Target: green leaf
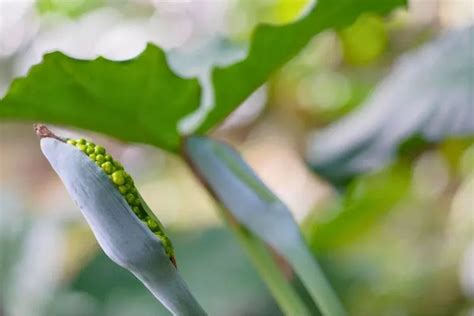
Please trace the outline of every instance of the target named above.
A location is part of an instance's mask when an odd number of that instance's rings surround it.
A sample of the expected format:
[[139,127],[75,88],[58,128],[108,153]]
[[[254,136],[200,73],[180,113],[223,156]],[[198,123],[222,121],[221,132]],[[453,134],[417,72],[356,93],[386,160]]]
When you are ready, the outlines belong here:
[[[218,200],[225,208],[223,215],[231,221],[236,221],[250,232],[279,253],[292,267],[301,280],[324,315],[346,315],[337,297],[331,288],[317,262],[310,252],[302,235],[288,208],[275,196],[255,174],[235,150],[224,144],[205,137],[192,136],[184,141],[184,153],[195,172]],[[247,239],[247,245],[252,243],[252,239]],[[254,261],[263,259],[254,257]]]
[[398,148],[408,140],[418,137],[429,142],[437,142],[452,136],[464,137],[474,135],[474,55],[471,50],[474,39],[474,26],[465,29],[451,32],[404,57],[397,63],[389,76],[381,83],[367,103],[353,113],[316,135],[311,141],[308,152],[308,160],[313,169],[336,184],[344,184],[358,174],[382,167],[396,155]]
[[[42,63],[32,68],[27,77],[15,80],[4,99],[0,100],[0,119],[9,119],[45,122],[72,126],[104,133],[128,141],[147,143],[172,151],[177,151],[180,143],[180,134],[177,130],[178,122],[199,108],[201,90],[197,80],[180,78],[170,70],[162,50],[149,44],[145,51],[136,58],[128,61],[116,62],[99,58],[92,61],[76,60],[58,52],[47,54]],[[235,108],[268,79],[269,75],[293,57],[318,33],[329,28],[339,28],[353,22],[361,13],[369,11],[384,14],[397,6],[405,4],[405,0],[320,0],[307,15],[297,22],[282,26],[261,25],[255,30],[247,58],[230,66],[216,69],[212,74],[211,84],[202,83],[211,98],[208,105],[212,110],[199,128],[200,132],[207,131],[231,113]]]
[[180,78],[171,71],[167,64],[164,51],[152,45],[148,45],[144,52],[135,59],[119,62],[110,61],[100,57],[92,61],[76,60],[58,52],[45,55],[43,62],[33,67],[26,78],[21,78],[14,81],[7,94],[0,102],[0,118],[20,120],[39,121],[68,125],[104,133],[124,140],[147,143],[170,150],[175,150],[179,147],[180,137],[176,129],[177,122],[199,106],[200,90],[197,80]]
[[282,66],[298,53],[316,34],[331,28],[340,28],[351,24],[361,13],[370,12],[385,14],[390,12],[393,8],[407,4],[405,0],[321,0],[316,2],[312,10],[303,18],[293,23],[282,26],[260,25],[255,31],[250,46],[248,55],[244,60],[229,66],[215,69],[212,74],[212,80],[214,87],[214,107],[199,130],[203,133],[225,118],[254,91],[263,84],[274,71]]

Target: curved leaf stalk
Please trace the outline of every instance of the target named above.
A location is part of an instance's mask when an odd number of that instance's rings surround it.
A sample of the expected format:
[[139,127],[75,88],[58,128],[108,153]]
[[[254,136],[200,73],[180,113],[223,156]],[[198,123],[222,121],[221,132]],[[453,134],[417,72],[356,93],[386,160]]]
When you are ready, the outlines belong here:
[[184,140],[184,154],[195,172],[216,198],[232,215],[243,226],[275,250],[289,262],[298,275],[323,314],[334,316],[345,315],[345,312],[339,300],[329,284],[315,259],[309,250],[300,231],[289,210],[265,185],[234,149],[225,144],[203,137],[193,136]]
[[241,225],[228,218],[231,216],[226,209],[220,209],[228,225],[233,232],[244,249],[262,278],[268,287],[282,311],[285,315],[298,316],[303,316],[310,315],[307,307],[290,282],[286,279],[278,265],[273,258],[267,246],[254,234],[246,229]]

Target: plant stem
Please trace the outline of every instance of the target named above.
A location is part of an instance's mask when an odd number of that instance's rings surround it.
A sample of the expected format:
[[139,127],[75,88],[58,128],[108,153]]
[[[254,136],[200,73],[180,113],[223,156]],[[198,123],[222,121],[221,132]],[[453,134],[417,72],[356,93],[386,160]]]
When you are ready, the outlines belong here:
[[306,306],[298,294],[295,289],[285,277],[283,273],[275,261],[266,245],[257,237],[252,233],[239,224],[228,219],[227,210],[221,209],[227,223],[248,255],[262,278],[285,315],[300,316],[310,315]]
[[339,299],[324,275],[324,273],[317,262],[304,243],[303,241],[301,247],[295,248],[288,257],[290,262],[294,268],[295,272],[300,276],[302,282],[317,305],[323,315],[334,316],[345,316],[346,313]]
[[231,228],[237,236],[263,278],[286,314],[293,315],[307,315],[307,309],[298,295],[279,270],[274,259],[268,252],[267,245],[273,249],[287,261],[301,280],[323,315],[328,316],[342,316],[347,315],[316,261],[309,250],[298,226],[292,217],[289,210],[265,185],[255,174],[237,152],[228,145],[203,137],[194,136],[187,139],[182,154],[195,174],[214,197],[223,207],[221,212]]

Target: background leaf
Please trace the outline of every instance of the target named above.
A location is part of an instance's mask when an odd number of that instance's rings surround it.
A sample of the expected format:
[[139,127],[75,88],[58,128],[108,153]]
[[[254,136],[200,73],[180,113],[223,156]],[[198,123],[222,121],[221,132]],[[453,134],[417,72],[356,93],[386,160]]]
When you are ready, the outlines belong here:
[[205,132],[228,115],[254,91],[268,79],[269,75],[292,58],[317,34],[329,28],[339,28],[351,24],[363,12],[375,12],[383,15],[396,7],[404,5],[407,1],[401,0],[378,1],[374,0],[361,0],[357,1],[345,0],[322,0],[317,2],[312,10],[303,18],[294,23],[283,26],[262,25],[256,29],[249,50],[248,56],[243,60],[227,67],[218,68],[213,71],[212,80],[214,86],[215,102],[215,110],[210,113],[200,130]]
[[[163,50],[149,44],[145,51],[135,59],[123,62],[114,62],[99,58],[93,61],[83,61],[71,58],[57,52],[46,55],[42,63],[32,68],[27,77],[14,81],[7,95],[0,102],[0,118],[39,121],[66,125],[98,131],[128,141],[148,143],[172,151],[178,151],[180,138],[177,128],[179,120],[197,109],[200,102],[200,89],[197,80],[179,78],[168,67]],[[227,116],[254,91],[267,80],[270,74],[297,54],[317,33],[330,28],[337,28],[350,24],[362,13],[367,11],[385,13],[397,6],[404,4],[404,0],[379,1],[375,0],[347,0],[329,1],[319,1],[306,16],[297,22],[282,26],[263,25],[258,27],[251,42],[248,55],[244,60],[227,67],[216,69],[211,76],[214,87],[214,107],[200,128],[201,133],[207,131]]]
[[369,100],[361,108],[315,136],[310,143],[308,153],[308,161],[315,171],[337,184],[345,183],[355,175],[384,166],[396,153],[399,146],[408,139],[417,136],[429,142],[435,142],[450,136],[466,136],[474,134],[474,54],[472,48],[474,37],[474,28],[470,27],[463,30],[452,32],[406,56],[395,66],[391,73],[380,85]]

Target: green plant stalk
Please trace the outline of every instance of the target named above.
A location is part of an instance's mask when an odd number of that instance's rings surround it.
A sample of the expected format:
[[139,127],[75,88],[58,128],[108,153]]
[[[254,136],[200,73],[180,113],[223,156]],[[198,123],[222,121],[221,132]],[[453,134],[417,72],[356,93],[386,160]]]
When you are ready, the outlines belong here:
[[346,313],[342,305],[328,281],[318,263],[308,249],[306,245],[305,248],[296,249],[290,253],[287,257],[290,263],[294,268],[295,272],[300,276],[302,282],[315,302],[316,302],[323,315],[334,316],[345,316]]
[[[306,306],[290,282],[285,277],[272,256],[268,248],[262,240],[237,222],[231,213],[221,205],[219,209],[222,218],[235,235],[256,268],[283,312],[287,315],[303,316],[310,315]],[[182,150],[182,157],[196,177],[203,185],[217,203],[221,203],[219,199],[212,188],[201,175],[188,155],[187,156],[186,150]]]
[[[268,287],[270,291],[285,315],[291,315],[300,316],[310,315],[309,311],[294,287],[285,277],[272,256],[267,246],[257,237],[238,223],[229,221],[227,215],[223,216],[229,227],[233,232],[251,260],[260,275]],[[224,213],[228,211],[220,209]]]
[[250,231],[255,237],[271,247],[288,262],[299,277],[323,315],[332,316],[342,316],[346,314],[336,294],[330,286],[316,260],[311,254],[298,226],[287,207],[265,185],[236,151],[228,145],[205,137],[193,136],[186,139],[183,154],[191,168],[209,191],[231,216],[228,220],[232,220]]
[[[293,286],[285,278],[265,244],[259,238],[239,224],[226,220],[229,226],[237,237],[239,241],[259,273],[269,288],[272,294],[285,314],[286,315],[309,315],[307,308]],[[290,262],[298,274],[304,276],[301,280],[307,289],[310,295],[325,314],[331,316],[342,315],[346,315],[338,298],[334,294],[332,289],[319,265],[309,252],[301,251],[294,251],[293,258]]]

